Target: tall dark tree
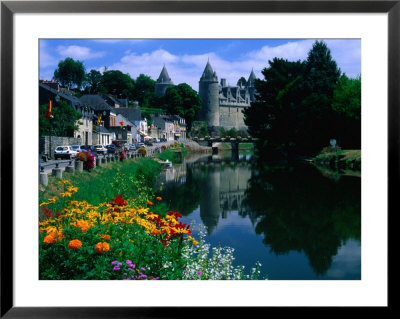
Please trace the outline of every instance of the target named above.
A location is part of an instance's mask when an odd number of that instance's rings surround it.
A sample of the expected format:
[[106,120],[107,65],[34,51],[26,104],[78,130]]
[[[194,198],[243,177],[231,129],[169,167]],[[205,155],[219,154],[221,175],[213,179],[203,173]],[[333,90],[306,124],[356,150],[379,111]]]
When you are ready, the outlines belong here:
[[303,96],[303,76],[305,68],[305,63],[300,61],[294,62],[290,62],[284,59],[275,58],[269,62],[270,66],[262,70],[265,80],[256,79],[255,84],[257,91],[257,100],[250,105],[252,106],[244,110],[244,119],[251,136],[259,138],[258,150],[262,153],[269,153],[271,156],[271,151],[276,151],[277,154],[286,156],[285,153],[296,145],[297,135],[301,129],[302,124],[299,120],[303,113],[301,103]]
[[107,93],[112,94],[118,97],[125,96],[129,98],[133,97],[134,84],[134,80],[130,76],[129,74],[125,74],[118,70],[110,70],[104,72],[102,78],[101,85],[103,93]]
[[331,56],[330,51],[324,42],[316,41],[309,53],[306,61],[290,62],[286,60],[275,58],[269,62],[269,67],[263,70],[264,80],[256,80],[255,85],[257,90],[256,101],[244,111],[245,121],[251,135],[260,139],[258,148],[260,155],[267,154],[271,158],[271,150],[285,157],[298,154],[307,155],[314,154],[329,144],[330,138],[338,138],[340,131],[340,118],[337,113],[332,110],[333,95],[340,76],[340,71]]
[[154,97],[154,89],[156,81],[155,81],[148,76],[143,74],[140,74],[135,80],[135,86],[133,91],[134,97],[134,99],[138,101],[140,106],[148,107],[153,106],[152,104]]
[[167,108],[167,112],[170,114],[176,114],[184,118],[185,118],[188,129],[191,129],[192,122],[194,121],[198,112],[201,108],[201,99],[198,93],[194,90],[186,83],[182,83],[176,86],[172,86],[167,89],[165,96],[165,101]]
[[99,71],[92,69],[86,76],[86,82],[89,95],[90,94],[95,94],[99,92],[102,80],[102,75]]
[[68,56],[66,59],[59,62],[58,67],[54,72],[53,79],[58,80],[60,84],[69,88],[76,87],[80,89],[86,78],[85,68],[82,62],[78,60],[76,61]]
[[341,72],[336,63],[332,58],[330,51],[326,44],[322,41],[316,41],[308,54],[304,79],[304,89],[307,94],[302,103],[307,110],[307,123],[303,138],[308,141],[309,149],[319,149],[328,144],[331,138],[336,138],[338,131],[337,123],[338,119],[332,111],[333,92],[339,80]]

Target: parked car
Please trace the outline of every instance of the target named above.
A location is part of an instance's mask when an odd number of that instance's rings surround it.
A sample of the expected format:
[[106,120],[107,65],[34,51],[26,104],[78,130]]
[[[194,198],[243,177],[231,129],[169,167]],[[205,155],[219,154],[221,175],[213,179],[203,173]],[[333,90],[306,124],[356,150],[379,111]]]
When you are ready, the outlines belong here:
[[153,143],[150,141],[145,141],[145,143],[144,144],[148,146],[153,146]]
[[111,145],[106,145],[105,147],[107,150],[109,155],[110,154],[116,154],[118,151],[118,147],[114,144],[109,144]]
[[156,138],[154,138],[153,141],[155,143],[160,143],[160,139]]
[[144,145],[146,144],[140,142],[136,144],[138,145],[136,147],[138,148],[146,146]]
[[94,147],[95,151],[99,154],[104,154],[104,155],[108,153],[107,147],[106,149],[103,145],[95,145]]
[[77,152],[73,150],[71,146],[57,146],[54,152],[54,157],[55,159],[62,158],[72,159],[73,158],[76,156]]
[[82,151],[81,146],[79,145],[71,145],[72,150],[76,151],[78,153]]
[[160,138],[160,142],[167,142],[166,138]]

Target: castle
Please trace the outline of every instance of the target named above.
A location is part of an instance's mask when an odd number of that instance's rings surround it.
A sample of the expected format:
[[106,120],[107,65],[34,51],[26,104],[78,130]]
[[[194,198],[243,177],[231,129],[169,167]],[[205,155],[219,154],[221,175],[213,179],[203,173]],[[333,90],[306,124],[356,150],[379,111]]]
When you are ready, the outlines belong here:
[[[199,92],[202,102],[202,106],[197,116],[197,120],[207,122],[208,127],[214,131],[217,131],[219,127],[223,127],[227,130],[234,128],[237,130],[247,130],[244,120],[243,109],[250,106],[250,103],[255,100],[255,89],[254,84],[256,77],[252,70],[245,86],[230,86],[226,84],[226,79],[222,78],[218,83],[218,77],[208,61],[199,82]],[[156,82],[155,87],[155,93],[162,96],[164,95],[168,87],[174,85],[164,65],[159,77]]]

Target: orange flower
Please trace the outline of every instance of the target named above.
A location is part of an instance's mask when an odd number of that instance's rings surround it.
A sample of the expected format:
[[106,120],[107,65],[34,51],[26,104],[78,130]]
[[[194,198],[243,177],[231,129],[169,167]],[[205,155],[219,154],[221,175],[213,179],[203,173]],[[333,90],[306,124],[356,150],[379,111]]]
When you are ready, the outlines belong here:
[[48,244],[54,244],[58,241],[57,240],[55,237],[55,233],[50,233],[49,235],[45,236],[44,241],[43,239],[43,243]]
[[108,243],[106,242],[100,242],[96,244],[95,249],[97,253],[101,253],[106,252],[110,250],[110,247]]
[[161,233],[161,231],[157,229],[153,229],[151,233],[153,235],[160,235]]
[[82,248],[82,242],[80,240],[76,239],[69,241],[68,247],[73,250],[76,250],[80,248],[81,246]]
[[79,220],[73,225],[76,227],[80,228],[82,232],[87,232],[88,230],[91,226],[87,221],[83,220]]
[[161,201],[162,199],[159,195],[158,197],[157,195],[156,200]]
[[100,238],[106,240],[110,240],[110,235],[100,235]]
[[147,205],[152,206],[154,204],[150,201],[147,201]]

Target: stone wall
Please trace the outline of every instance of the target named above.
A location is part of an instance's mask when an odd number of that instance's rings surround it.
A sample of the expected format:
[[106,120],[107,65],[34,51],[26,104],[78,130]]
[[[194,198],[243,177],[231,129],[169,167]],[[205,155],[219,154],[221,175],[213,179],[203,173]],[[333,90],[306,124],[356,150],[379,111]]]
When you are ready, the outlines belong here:
[[82,145],[82,139],[80,138],[67,137],[51,136],[42,136],[44,137],[40,137],[39,150],[40,153],[45,154],[49,157],[53,159],[54,157],[54,151],[56,147],[66,145]]
[[244,114],[242,113],[243,107],[219,106],[220,126],[225,128],[227,130],[234,128],[237,130],[247,130],[247,127],[244,122]]

